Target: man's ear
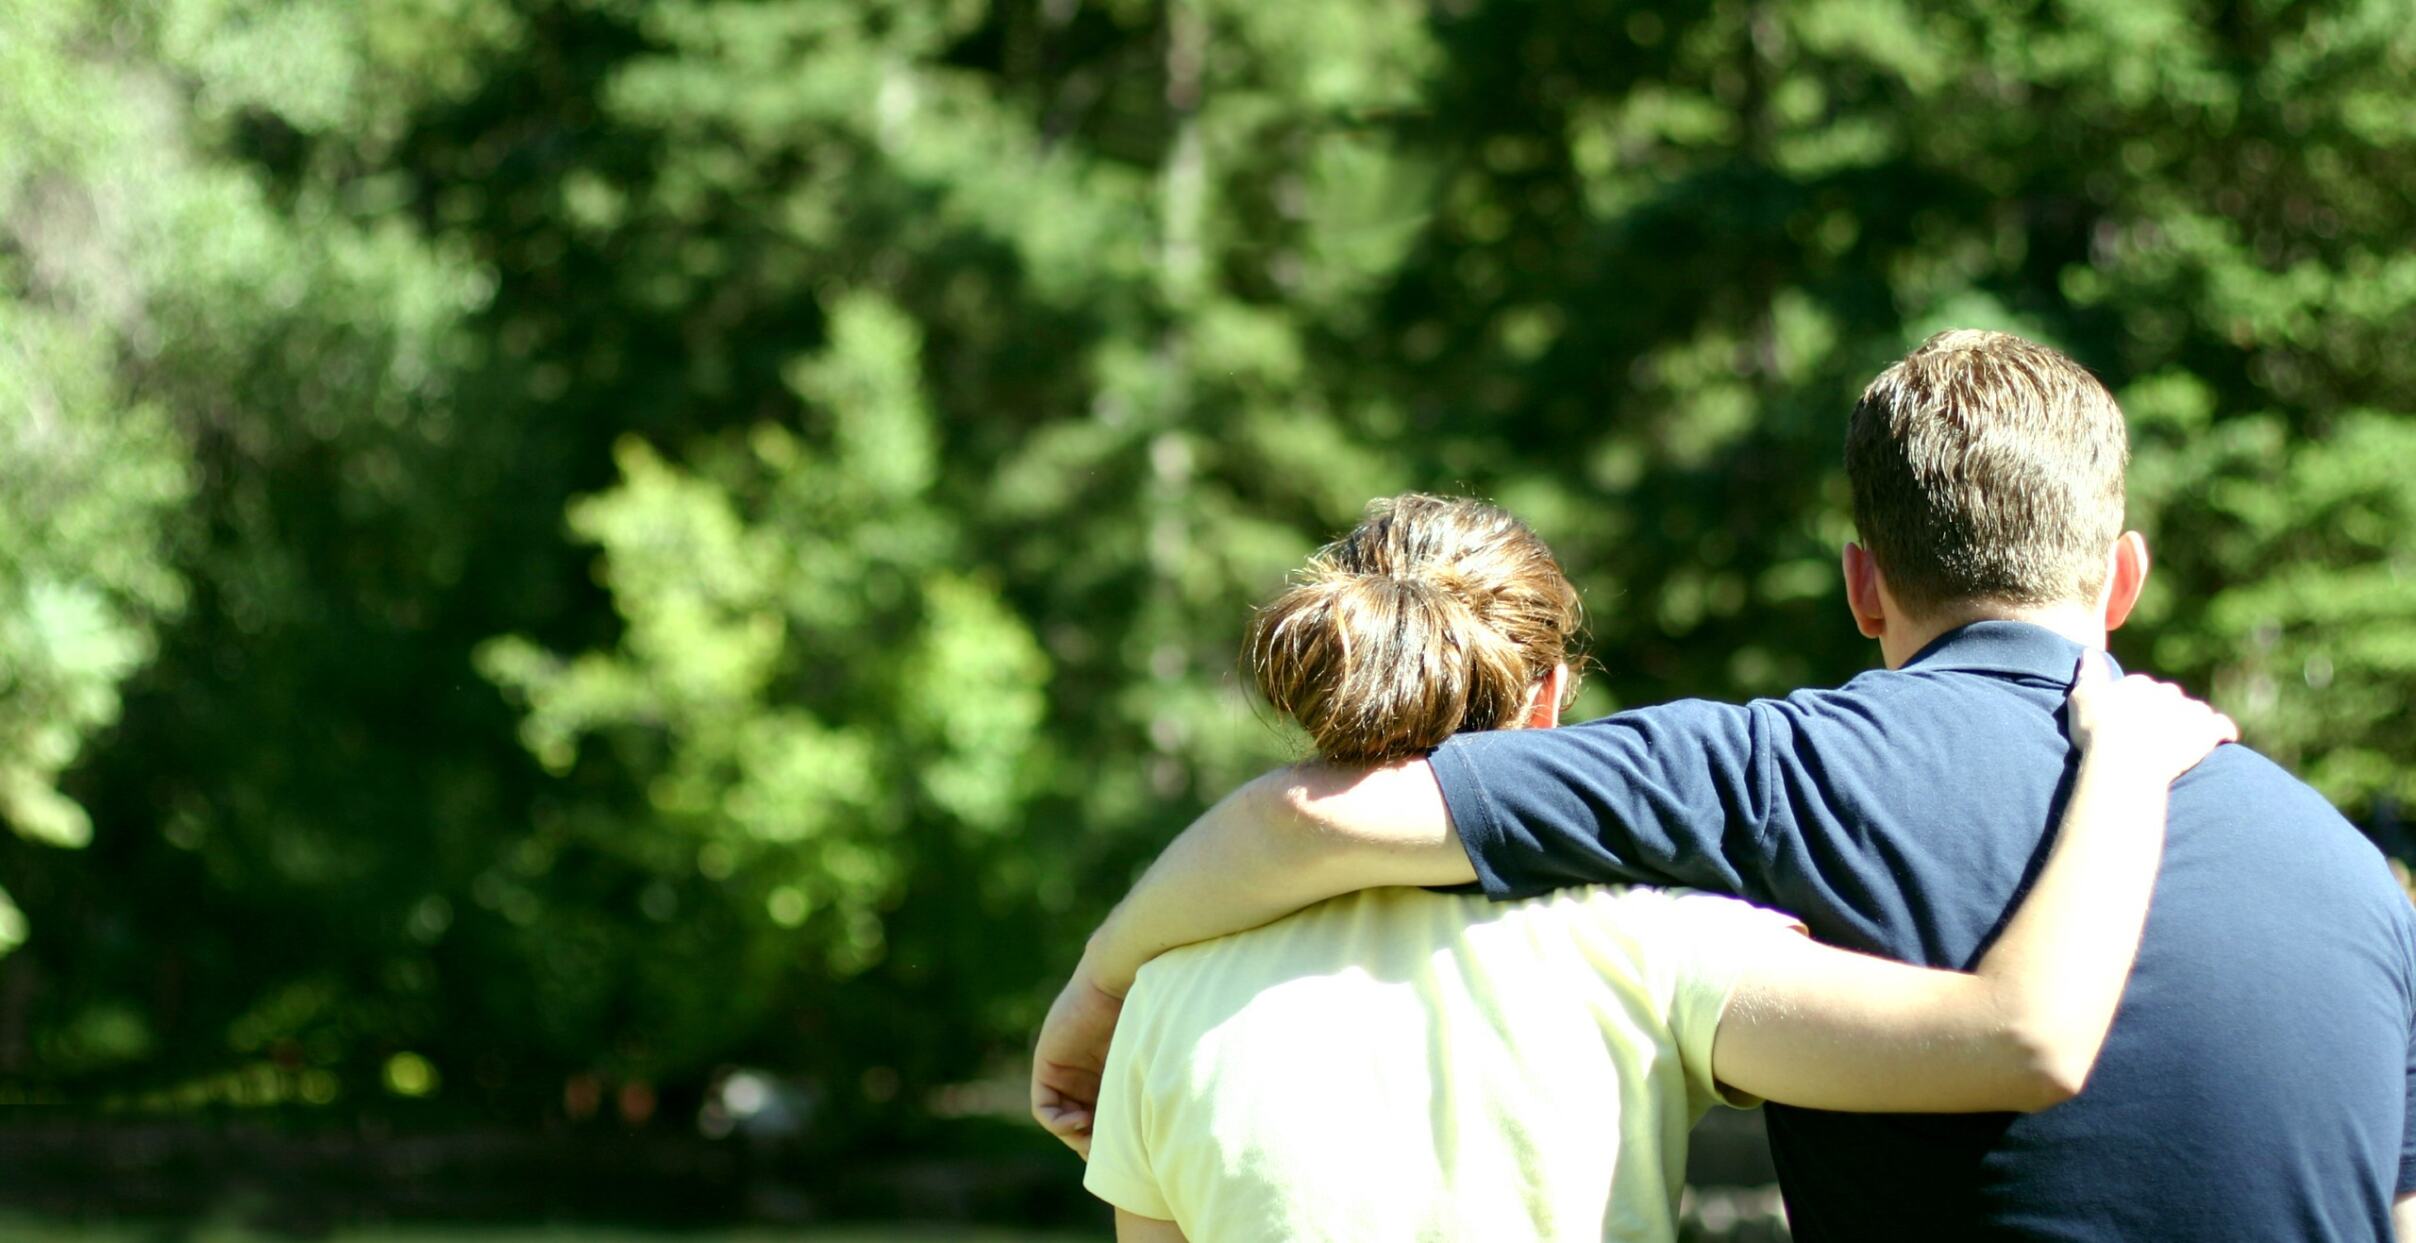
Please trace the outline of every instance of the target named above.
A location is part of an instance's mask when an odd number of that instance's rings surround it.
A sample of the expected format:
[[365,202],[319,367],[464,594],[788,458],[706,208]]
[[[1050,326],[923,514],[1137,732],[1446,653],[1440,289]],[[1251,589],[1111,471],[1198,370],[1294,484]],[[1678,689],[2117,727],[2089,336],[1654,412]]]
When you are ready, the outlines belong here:
[[2127,531],[2115,541],[2108,554],[2109,564],[2106,585],[2100,607],[2106,630],[2110,632],[2124,624],[2137,602],[2149,573],[2150,555],[2143,535],[2136,531]]
[[1881,589],[1881,573],[1874,557],[1858,543],[1850,542],[1844,546],[1842,564],[1849,606],[1859,631],[1865,638],[1880,639],[1886,631],[1887,616]]

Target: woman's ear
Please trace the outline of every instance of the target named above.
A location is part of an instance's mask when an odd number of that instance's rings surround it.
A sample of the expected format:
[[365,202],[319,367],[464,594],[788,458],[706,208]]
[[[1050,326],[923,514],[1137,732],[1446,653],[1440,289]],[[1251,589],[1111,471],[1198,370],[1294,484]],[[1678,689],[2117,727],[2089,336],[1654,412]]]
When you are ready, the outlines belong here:
[[1561,708],[1568,686],[1570,671],[1566,664],[1557,664],[1530,688],[1528,704],[1521,728],[1553,728],[1559,724]]

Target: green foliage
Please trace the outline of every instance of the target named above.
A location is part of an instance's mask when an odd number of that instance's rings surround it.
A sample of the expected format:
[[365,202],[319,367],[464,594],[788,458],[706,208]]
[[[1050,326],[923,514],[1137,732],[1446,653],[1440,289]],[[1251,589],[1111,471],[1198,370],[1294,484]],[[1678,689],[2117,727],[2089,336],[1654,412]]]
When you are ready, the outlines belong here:
[[[827,350],[788,369],[791,384],[828,433],[805,437],[788,421],[767,421],[704,448],[695,472],[670,465],[640,441],[623,442],[616,487],[572,506],[572,530],[604,550],[600,574],[626,627],[617,647],[565,660],[519,638],[487,645],[480,664],[530,704],[521,738],[550,771],[569,772],[583,738],[600,737],[648,779],[646,803],[593,826],[602,848],[660,874],[658,881],[731,905],[740,936],[804,948],[818,975],[844,981],[879,960],[885,949],[883,914],[898,903],[916,831],[994,836],[1006,830],[1046,762],[1038,737],[1047,664],[1031,634],[989,585],[960,570],[965,540],[937,495],[931,421],[919,388],[920,341],[913,322],[882,301],[863,295],[835,307]],[[674,1046],[658,1034],[649,1047],[717,1051],[780,997],[779,980],[795,951],[730,958],[744,943],[701,944],[689,969],[654,976],[669,994],[644,1000],[650,1028],[701,1021],[703,1029]]]
[[2007,326],[2063,345],[2106,375],[2135,417],[2136,505],[2160,562],[2121,654],[2211,692],[2263,744],[2360,817],[2416,795],[2398,709],[2416,688],[2407,549],[2416,364],[2397,345],[2416,301],[2416,132],[2402,103],[2416,38],[2395,4],[2230,8],[2186,0],[1641,4],[700,0],[423,0],[375,5],[166,0],[135,6],[0,4],[0,663],[0,812],[22,833],[93,842],[77,854],[0,841],[0,863],[32,937],[5,965],[26,1048],[0,1047],[0,1088],[94,1098],[396,1102],[398,1065],[429,1104],[529,1117],[561,1110],[566,1076],[648,1080],[687,1100],[723,1064],[765,1064],[819,1084],[831,1136],[892,1128],[937,1086],[1011,1069],[1056,972],[1141,861],[1202,802],[1289,751],[1234,685],[1243,609],[1371,496],[1413,487],[1493,495],[1534,520],[1588,591],[1599,662],[1580,710],[1842,679],[1870,659],[1836,602],[1841,415],[1874,370],[1944,325]]
[[[164,206],[139,181],[141,125],[95,107],[113,87],[108,71],[69,55],[80,8],[9,5],[3,12],[13,34],[0,48],[0,78],[13,84],[0,110],[7,154],[0,154],[0,816],[19,834],[57,846],[81,846],[92,833],[87,811],[58,787],[62,774],[119,714],[121,683],[151,656],[156,622],[181,604],[184,584],[167,557],[167,516],[189,491],[185,460],[159,411],[126,393],[113,372],[114,356],[135,332],[147,273],[121,266],[114,242],[151,232]],[[24,938],[24,918],[0,889],[0,955]]]
[[2231,584],[2204,609],[2179,610],[2168,593],[2159,603],[2164,612],[2182,614],[2159,629],[2153,652],[2159,667],[2211,671],[2213,692],[2258,744],[2343,805],[2416,799],[2400,720],[2416,684],[2416,566],[2403,535],[2416,521],[2416,494],[2407,485],[2404,464],[2416,460],[2416,423],[2373,411],[2346,411],[2322,437],[2295,437],[2276,416],[2233,418],[2202,432],[2156,467],[2153,477],[2164,497],[2160,526],[2197,532],[2196,539],[2168,541],[2167,572],[2190,578],[2220,576]]
[[20,833],[58,845],[81,846],[91,835],[85,811],[56,788],[60,773],[77,759],[91,733],[115,722],[120,684],[151,655],[153,621],[179,604],[183,585],[164,558],[163,525],[189,485],[178,449],[155,409],[124,405],[90,337],[62,317],[21,303],[0,305],[0,335],[14,355],[0,371],[0,550],[0,663],[8,672],[0,710],[0,814]]
[[[409,492],[415,504],[443,504],[399,463],[397,444],[444,436],[440,420],[415,421],[459,364],[447,337],[479,295],[475,274],[441,261],[406,222],[347,209],[324,183],[289,187],[228,149],[231,132],[250,126],[369,124],[368,113],[326,114],[329,99],[351,97],[340,9],[256,11],[209,4],[159,5],[129,15],[107,5],[9,5],[6,173],[0,177],[0,336],[10,352],[0,391],[0,638],[10,674],[0,701],[0,810],[20,832],[75,845],[90,835],[85,812],[191,851],[215,824],[241,825],[212,859],[224,883],[270,853],[272,877],[323,882],[333,875],[309,840],[259,812],[277,792],[240,778],[281,767],[314,733],[297,728],[280,740],[246,693],[294,694],[292,684],[247,677],[241,649],[202,636],[319,626],[306,532],[289,525],[297,497],[338,483],[355,507]],[[133,1004],[105,965],[64,987],[42,1061],[61,1079],[141,1061],[160,1048],[157,1007]],[[77,947],[98,967],[128,932],[126,904],[190,896],[192,880],[121,873],[94,863],[104,935]],[[219,786],[150,745],[160,732],[245,753]],[[131,693],[128,721],[73,790],[55,782]],[[241,1014],[275,975],[217,990],[199,1014]],[[187,609],[147,687],[137,674],[162,648],[159,622]],[[214,1032],[194,1066],[222,1066],[235,1049]],[[301,489],[278,466],[300,458],[326,472]],[[215,701],[220,713],[196,717],[160,700]],[[238,72],[267,59],[282,73]]]

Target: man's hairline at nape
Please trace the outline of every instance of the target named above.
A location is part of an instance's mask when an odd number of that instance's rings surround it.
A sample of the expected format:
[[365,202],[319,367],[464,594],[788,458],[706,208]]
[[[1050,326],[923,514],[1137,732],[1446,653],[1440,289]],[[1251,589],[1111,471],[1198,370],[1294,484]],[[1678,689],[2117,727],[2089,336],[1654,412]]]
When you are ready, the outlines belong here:
[[1840,566],[1846,582],[1848,607],[1864,637],[1879,640],[1886,668],[1899,668],[1937,638],[1953,630],[1981,621],[2014,621],[2040,626],[2088,647],[2104,647],[2109,633],[2123,625],[2135,605],[2152,563],[2144,534],[2126,528],[2104,549],[2105,571],[2092,598],[2077,594],[2045,602],[2025,602],[1985,595],[1946,600],[1919,610],[1905,608],[1887,587],[1885,568],[1860,538],[1845,545]]

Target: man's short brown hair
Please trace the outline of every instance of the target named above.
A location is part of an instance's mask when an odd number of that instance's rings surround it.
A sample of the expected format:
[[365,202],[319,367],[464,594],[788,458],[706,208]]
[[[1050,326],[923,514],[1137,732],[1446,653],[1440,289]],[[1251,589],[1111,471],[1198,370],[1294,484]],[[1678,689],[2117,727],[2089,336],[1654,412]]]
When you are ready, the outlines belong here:
[[1919,616],[1967,602],[2026,606],[2094,598],[2105,582],[2107,548],[2121,534],[2128,449],[2123,417],[2111,394],[2089,371],[2058,351],[2007,333],[1957,329],[1935,335],[1872,381],[1853,409],[1845,455],[1855,523],[1899,606]]

